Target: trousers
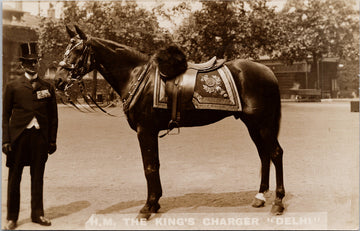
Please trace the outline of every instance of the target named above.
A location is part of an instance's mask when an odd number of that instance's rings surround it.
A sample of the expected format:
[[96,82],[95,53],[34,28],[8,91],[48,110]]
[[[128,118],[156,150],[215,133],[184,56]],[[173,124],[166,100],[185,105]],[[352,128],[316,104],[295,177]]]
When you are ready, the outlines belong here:
[[17,221],[19,216],[20,202],[20,185],[24,166],[30,165],[31,187],[31,218],[33,219],[44,215],[43,202],[43,179],[46,160],[47,162],[47,156],[48,146],[39,129],[31,128],[33,129],[25,129],[24,131],[15,142],[11,155],[14,155],[14,163],[9,168],[7,199],[7,219]]

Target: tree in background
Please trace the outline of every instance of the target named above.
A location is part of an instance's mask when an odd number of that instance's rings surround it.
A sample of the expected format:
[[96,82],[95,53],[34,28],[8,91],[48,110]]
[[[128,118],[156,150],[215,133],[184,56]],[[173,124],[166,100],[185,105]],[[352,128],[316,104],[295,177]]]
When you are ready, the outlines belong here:
[[357,33],[358,27],[358,13],[354,9],[355,1],[331,0],[309,0],[305,2],[292,0],[289,0],[281,13],[281,24],[284,32],[281,46],[278,48],[280,53],[279,57],[283,62],[288,63],[305,60],[311,57],[312,71],[313,87],[317,87],[318,61],[325,57],[337,57],[341,59],[358,61],[358,39],[353,36]]
[[[358,12],[354,10],[354,0],[310,0],[306,1],[288,0],[282,12],[275,12],[274,8],[269,7],[266,0],[200,1],[195,3],[185,0],[170,8],[165,6],[164,2],[158,2],[150,10],[139,7],[136,1],[87,1],[83,2],[69,1],[64,2],[62,19],[58,21],[51,19],[43,19],[40,29],[40,47],[48,63],[61,61],[68,39],[65,30],[64,25],[78,24],[84,31],[90,35],[112,40],[135,48],[148,54],[152,54],[158,49],[169,43],[174,42],[182,46],[190,61],[198,62],[205,61],[213,56],[230,59],[239,58],[252,58],[256,60],[262,55],[278,58],[285,63],[290,63],[311,59],[313,75],[317,73],[316,69],[318,60],[324,57],[339,57],[345,67],[340,70],[339,82],[341,87],[348,87],[347,82],[355,83],[358,79],[354,72],[358,73],[358,56]],[[163,23],[166,19],[171,28],[164,28],[160,26],[159,22]],[[194,10],[194,4],[201,5]]]
[[156,16],[153,11],[150,11],[143,8],[139,7],[135,1],[115,1],[111,3],[111,8],[107,12],[111,21],[107,26],[111,25],[111,29],[114,34],[114,40],[126,45],[133,47],[142,52],[149,54],[153,54],[155,51],[171,41],[168,31],[160,27]]
[[[189,59],[190,59],[196,62],[203,61],[212,57],[212,56],[216,56],[220,58],[226,58],[224,57],[232,58],[238,54],[234,49],[237,38],[237,30],[241,29],[239,21],[245,18],[243,7],[243,4],[239,4],[239,2],[223,1],[201,1],[202,5],[201,9],[193,13],[185,20],[183,25],[175,32],[175,38],[183,47]],[[235,8],[239,6],[239,10]]]
[[63,12],[64,17],[60,20],[52,18],[48,18],[42,17],[39,29],[39,38],[38,45],[39,43],[40,52],[43,57],[42,61],[45,67],[51,66],[54,62],[57,63],[63,59],[63,54],[69,41],[68,36],[65,30],[65,26],[74,22],[79,22],[87,14],[81,10],[76,1],[64,1]]
[[[40,28],[40,39],[39,43],[41,48],[44,52],[60,54],[64,51],[66,44],[61,44],[68,39],[65,30],[65,25],[71,26],[75,24],[79,25],[85,32],[92,36],[98,37],[115,41],[135,48],[139,50],[150,54],[165,44],[172,42],[169,33],[164,29],[159,27],[156,15],[152,12],[138,6],[135,1],[88,1],[84,2],[70,1],[64,1],[63,10],[63,16],[60,20],[56,20],[49,18],[43,18]],[[59,60],[58,55],[53,55],[55,59]]]
[[[84,2],[68,1],[64,1],[62,19],[56,20],[49,18],[43,18],[41,23],[39,32],[40,36],[39,42],[40,50],[44,53],[45,67],[49,67],[51,63],[60,61],[68,43],[68,36],[65,30],[65,25],[72,26],[76,24],[81,28],[89,35],[115,41],[135,48],[146,53],[151,54],[171,40],[169,34],[165,30],[160,28],[158,24],[157,18],[152,12],[138,6],[135,1],[88,1]],[[92,74],[93,78],[92,85],[92,97],[95,98],[97,90],[97,72],[95,69]]]
[[245,2],[249,5],[250,9],[246,11],[246,16],[247,23],[243,25],[246,29],[246,36],[238,43],[246,44],[242,46],[245,47],[245,52],[250,53],[249,57],[251,57],[258,60],[260,55],[266,55],[271,58],[277,56],[279,47],[283,40],[281,40],[284,36],[284,32],[281,23],[279,19],[279,15],[275,12],[275,8],[267,5],[268,0],[261,0],[253,1],[249,0]]
[[266,5],[267,1],[265,0],[252,1],[248,0],[238,0],[236,1],[202,1],[202,8],[189,16],[184,23],[176,32],[176,38],[184,48],[188,56],[194,61],[203,61],[213,56],[230,59],[239,58],[250,58],[257,59],[262,55],[274,56],[280,36],[281,31],[279,28],[276,14],[274,8],[270,8]]
[[63,58],[62,55],[65,49],[68,42],[68,37],[64,33],[63,23],[50,19],[43,18],[39,30],[39,38],[38,42],[40,54],[42,55],[41,63],[39,73],[39,75],[44,75],[47,68],[53,66],[57,63]]

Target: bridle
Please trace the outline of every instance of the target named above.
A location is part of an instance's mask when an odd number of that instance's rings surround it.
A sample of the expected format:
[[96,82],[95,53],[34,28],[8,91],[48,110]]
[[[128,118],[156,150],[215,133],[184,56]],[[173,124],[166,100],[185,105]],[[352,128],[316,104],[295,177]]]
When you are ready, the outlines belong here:
[[[67,82],[60,83],[64,88],[64,92],[71,104],[78,109],[77,105],[71,101],[69,93],[70,88],[76,83],[79,87],[82,95],[86,103],[93,109],[91,103],[88,102],[91,100],[93,104],[103,112],[109,115],[113,116],[98,105],[96,101],[90,94],[86,94],[85,90],[86,91],[84,83],[82,80],[84,75],[85,75],[94,69],[99,68],[103,69],[102,64],[96,65],[95,55],[87,39],[82,39],[73,45],[77,38],[72,38],[68,47],[64,55],[64,60],[59,63],[59,66],[64,69],[68,71],[67,78]],[[148,72],[151,68],[153,61],[151,60],[146,63],[142,68],[141,74],[135,78],[135,82],[131,84],[127,94],[122,98],[123,104],[123,109],[126,115],[129,113],[130,109],[135,103],[137,99],[135,96],[137,92],[141,92],[145,84],[141,84],[142,82],[146,82],[149,78]],[[80,56],[81,57],[77,56],[75,60],[71,60],[71,55],[74,51],[79,52]],[[73,63],[69,63],[69,59]],[[81,49],[80,46],[84,46]]]
[[[103,112],[111,116],[115,116],[106,111],[98,105],[96,101],[90,94],[86,94],[85,90],[86,91],[84,83],[82,80],[84,75],[85,75],[94,69],[95,63],[94,55],[90,46],[84,40],[80,40],[78,43],[72,46],[72,44],[69,44],[64,55],[64,59],[58,65],[70,72],[69,73],[67,80],[68,81],[64,87],[64,93],[66,97],[68,97],[69,102],[77,109],[80,111],[82,111],[70,98],[69,90],[74,84],[78,85],[81,93],[86,103],[93,109],[89,102],[90,99],[94,104]],[[83,44],[80,58],[77,59],[76,63],[68,63],[67,61],[70,55],[75,49]],[[74,38],[72,38],[72,41],[75,41]]]
[[[73,46],[70,44],[67,49],[64,55],[64,59],[59,64],[59,66],[63,68],[68,70],[70,74],[70,79],[75,80],[75,79],[80,80],[81,80],[84,75],[88,73],[93,69],[94,69],[95,62],[93,53],[91,47],[83,41],[85,40],[80,40],[78,43]],[[72,51],[73,51],[78,47],[80,46],[83,45],[80,58],[77,60],[75,64],[73,63],[67,63],[67,61]]]

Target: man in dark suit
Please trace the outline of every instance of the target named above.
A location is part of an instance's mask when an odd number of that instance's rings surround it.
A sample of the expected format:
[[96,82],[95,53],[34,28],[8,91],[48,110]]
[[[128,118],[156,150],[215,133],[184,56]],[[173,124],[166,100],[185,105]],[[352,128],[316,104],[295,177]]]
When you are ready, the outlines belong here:
[[23,70],[25,71],[24,75],[13,81],[9,82],[6,87],[3,98],[2,145],[2,151],[7,155],[6,165],[9,169],[8,181],[7,204],[7,223],[5,229],[16,229],[20,204],[20,184],[22,173],[24,166],[30,166],[31,182],[31,217],[32,221],[41,225],[50,226],[52,221],[44,217],[43,200],[43,179],[45,166],[48,156],[56,151],[56,141],[58,122],[58,116],[55,92],[54,87],[49,83],[39,78],[37,74],[39,67],[38,60],[38,56],[36,52],[36,43],[25,43],[21,45],[22,56],[20,58]]

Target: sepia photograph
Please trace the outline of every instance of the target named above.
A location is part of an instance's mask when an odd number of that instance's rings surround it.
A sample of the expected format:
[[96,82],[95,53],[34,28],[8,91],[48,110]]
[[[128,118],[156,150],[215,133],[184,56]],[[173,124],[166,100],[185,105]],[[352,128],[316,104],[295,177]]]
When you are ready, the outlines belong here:
[[2,0],[2,115],[1,230],[359,230],[359,23],[359,0],[107,0],[67,1],[61,0],[33,1]]

